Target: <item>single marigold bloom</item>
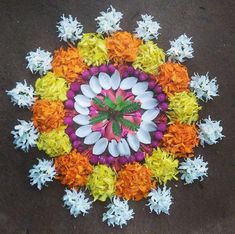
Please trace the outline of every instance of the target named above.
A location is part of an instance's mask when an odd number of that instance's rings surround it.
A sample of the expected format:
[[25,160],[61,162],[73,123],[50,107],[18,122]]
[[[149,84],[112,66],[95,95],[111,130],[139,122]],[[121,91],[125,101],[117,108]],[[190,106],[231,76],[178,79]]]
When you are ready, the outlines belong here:
[[33,118],[32,119],[35,127],[41,132],[48,132],[52,130],[53,129],[57,128],[63,124],[64,115],[65,115],[63,102],[59,101],[52,101],[45,99],[43,100],[37,100],[33,106],[32,109],[33,114]]
[[102,35],[101,34],[91,33],[84,33],[80,42],[79,42],[77,46],[80,52],[81,56],[88,66],[92,65],[97,66],[107,63],[109,59],[108,58],[108,54],[105,41]]
[[70,83],[75,81],[79,79],[79,76],[86,67],[86,66],[80,56],[79,51],[75,48],[71,46],[66,49],[61,48],[59,49],[54,52],[54,55],[52,63],[52,67],[53,71],[56,75],[64,77]]
[[106,42],[108,50],[109,58],[113,60],[116,63],[132,62],[136,59],[139,46],[142,44],[142,41],[134,36],[134,35],[128,32],[117,32],[113,34],[110,37],[106,38]]
[[162,150],[158,147],[157,149],[154,149],[152,153],[145,158],[145,165],[152,171],[153,177],[157,179],[160,184],[164,183],[164,185],[169,181],[173,179],[178,180],[177,176],[178,172],[178,167],[179,161],[175,158],[173,154]]
[[122,197],[127,200],[132,199],[137,201],[142,199],[143,198],[147,197],[148,194],[151,189],[156,187],[156,183],[152,179],[152,174],[151,170],[146,167],[145,166],[138,163],[134,163],[132,164],[127,164],[118,172],[118,176],[116,184],[116,195]]
[[159,72],[156,78],[157,82],[160,84],[163,89],[164,92],[168,95],[174,94],[179,92],[188,91],[189,91],[189,83],[190,81],[187,69],[186,67],[180,64],[176,63],[166,63],[159,66]]
[[183,91],[185,92],[177,93],[169,97],[169,110],[167,113],[171,123],[178,121],[181,123],[191,124],[197,121],[199,117],[199,113],[198,115],[199,110],[201,110],[201,106],[199,106],[198,101],[195,95],[191,92],[187,92]]
[[139,47],[137,56],[133,64],[133,67],[137,69],[137,68],[140,69],[145,72],[150,74],[155,75],[158,73],[158,67],[165,62],[165,54],[163,50],[164,49],[159,48],[156,44],[151,41],[149,41]]
[[92,174],[89,177],[88,181],[87,186],[95,200],[105,201],[107,198],[111,198],[114,194],[115,192],[116,172],[114,171],[109,167],[105,165],[96,165],[93,170]]
[[56,157],[70,152],[72,148],[69,137],[68,136],[65,132],[65,130],[66,126],[59,126],[61,127],[51,130],[53,131],[47,132],[42,132],[39,137],[37,142],[37,146],[39,150],[41,150],[45,151],[45,153],[51,157]]
[[195,124],[191,125],[183,124],[177,122],[169,126],[168,129],[162,140],[162,145],[165,150],[175,154],[176,157],[180,158],[193,156],[194,150],[195,147],[199,145],[199,140],[196,127],[195,128]]
[[63,155],[55,159],[55,168],[57,173],[57,177],[56,178],[63,184],[69,187],[70,188],[74,188],[78,189],[80,187],[85,186],[88,180],[88,176],[92,173],[93,168],[88,159],[85,155],[82,155],[75,150],[74,150],[67,154]]

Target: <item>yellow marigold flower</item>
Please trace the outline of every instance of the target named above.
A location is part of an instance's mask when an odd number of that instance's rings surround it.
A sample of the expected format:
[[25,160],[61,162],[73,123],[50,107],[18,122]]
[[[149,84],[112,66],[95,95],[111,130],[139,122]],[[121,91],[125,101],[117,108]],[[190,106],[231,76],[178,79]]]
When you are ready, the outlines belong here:
[[90,66],[91,65],[98,66],[100,65],[108,62],[108,54],[105,41],[102,35],[101,34],[91,33],[85,33],[80,41],[77,46],[79,50],[81,56],[85,63]]
[[115,190],[116,174],[111,168],[105,165],[98,165],[94,167],[93,172],[89,177],[87,185],[89,189],[95,200],[105,201],[107,198],[111,198],[114,194]]
[[66,94],[69,88],[67,83],[65,79],[58,77],[53,73],[52,72],[48,72],[45,76],[42,77],[37,79],[35,85],[35,90],[37,95],[40,96],[41,99],[47,99],[55,101],[58,100],[64,101],[67,99]]
[[175,176],[178,174],[178,168],[179,160],[175,159],[173,154],[167,152],[162,150],[159,148],[153,150],[152,154],[146,157],[145,160],[145,166],[151,170],[154,178],[156,178],[160,184],[165,184],[170,180],[174,179],[178,180],[179,179]]
[[201,110],[201,106],[199,106],[196,96],[193,93],[184,91],[185,92],[177,93],[174,95],[169,97],[169,110],[167,114],[170,120],[170,124],[178,120],[181,123],[191,124],[197,121],[199,117],[199,113],[198,115],[199,110]]
[[137,57],[133,64],[134,68],[138,68],[144,71],[145,72],[155,75],[158,71],[158,67],[165,62],[165,55],[164,51],[151,41],[149,41],[144,44],[139,46]]

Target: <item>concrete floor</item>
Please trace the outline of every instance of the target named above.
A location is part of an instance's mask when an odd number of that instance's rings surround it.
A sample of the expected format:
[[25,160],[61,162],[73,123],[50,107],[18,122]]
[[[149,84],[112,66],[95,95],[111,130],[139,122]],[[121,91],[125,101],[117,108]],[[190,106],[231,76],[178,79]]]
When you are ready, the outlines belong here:
[[[5,234],[66,234],[78,233],[83,234],[126,233],[130,234],[159,233],[185,234],[194,233],[215,234],[213,233],[233,234],[235,229],[234,186],[234,152],[233,147],[234,141],[235,91],[234,93],[235,77],[235,26],[235,0],[224,1],[220,0],[132,0],[115,0],[111,1],[99,0],[69,0],[65,1],[53,0],[0,0],[0,49],[1,53],[0,60],[1,103],[0,114],[0,145],[1,149],[0,170],[0,233]],[[170,210],[171,216],[162,215],[158,216],[149,213],[144,201],[138,203],[130,201],[130,206],[135,210],[135,219],[129,222],[128,226],[122,229],[110,228],[100,221],[104,210],[104,204],[97,202],[89,215],[75,219],[70,216],[68,210],[62,207],[63,186],[56,182],[52,183],[40,192],[30,186],[27,176],[29,168],[36,162],[36,158],[45,156],[34,149],[27,154],[14,149],[10,132],[19,119],[30,119],[30,112],[13,107],[4,91],[13,88],[16,82],[25,79],[33,85],[36,76],[32,76],[26,68],[25,54],[29,51],[39,47],[52,51],[62,45],[57,38],[55,25],[62,13],[71,14],[79,19],[83,23],[86,32],[95,32],[95,18],[101,10],[105,10],[110,3],[125,14],[122,24],[123,29],[132,31],[135,27],[141,13],[148,13],[156,17],[162,27],[159,43],[160,47],[167,49],[169,45],[168,41],[185,32],[194,39],[195,58],[186,63],[191,76],[195,71],[201,74],[208,72],[218,78],[220,96],[213,101],[203,105],[200,117],[206,117],[209,113],[213,119],[221,119],[226,137],[220,144],[203,149],[199,148],[196,153],[203,155],[209,163],[209,178],[202,183],[185,186],[180,182],[171,185],[174,198],[174,204]]]

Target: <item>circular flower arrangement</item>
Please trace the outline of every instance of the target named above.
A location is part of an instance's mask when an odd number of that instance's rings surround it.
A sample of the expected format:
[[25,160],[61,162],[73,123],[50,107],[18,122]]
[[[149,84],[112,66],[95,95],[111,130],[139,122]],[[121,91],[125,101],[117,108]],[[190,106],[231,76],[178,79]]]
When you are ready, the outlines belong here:
[[[171,47],[166,53],[153,42],[159,35],[160,24],[148,15],[142,15],[134,34],[121,30],[120,25],[122,14],[111,7],[96,18],[98,26],[97,33],[82,33],[83,27],[76,18],[63,16],[57,26],[60,39],[72,43],[55,51],[54,55],[39,48],[27,54],[28,67],[32,73],[38,73],[42,76],[36,80],[35,89],[27,84],[18,82],[15,88],[7,92],[14,104],[29,108],[33,112],[32,121],[21,120],[12,132],[15,146],[25,151],[34,146],[46,153],[53,160],[38,159],[38,163],[29,171],[30,183],[41,190],[43,185],[55,178],[67,187],[63,199],[65,205],[74,217],[88,212],[93,203],[86,197],[82,187],[87,187],[94,200],[105,201],[110,198],[107,212],[103,214],[103,221],[107,221],[108,225],[126,225],[128,220],[133,219],[134,211],[128,207],[128,200],[132,199],[137,201],[148,197],[151,212],[168,214],[172,201],[171,190],[165,186],[169,180],[177,180],[179,172],[183,181],[188,184],[207,176],[207,164],[201,156],[194,157],[194,149],[200,144],[215,144],[223,137],[220,122],[208,118],[198,122],[200,107],[199,101],[207,101],[218,95],[218,86],[214,77],[211,81],[207,75],[195,75],[190,78],[186,67],[179,63],[193,57],[192,40],[184,34],[174,41],[170,41]],[[164,61],[167,54],[169,61]]]

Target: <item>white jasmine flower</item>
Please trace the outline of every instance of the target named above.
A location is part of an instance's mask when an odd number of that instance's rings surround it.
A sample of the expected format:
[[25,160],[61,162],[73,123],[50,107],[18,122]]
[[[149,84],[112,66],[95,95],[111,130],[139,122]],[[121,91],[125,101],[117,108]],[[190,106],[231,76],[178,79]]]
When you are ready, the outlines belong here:
[[77,18],[74,18],[70,15],[67,17],[64,16],[64,13],[61,17],[61,21],[59,21],[56,27],[58,28],[59,35],[57,36],[62,40],[66,42],[71,41],[74,45],[76,41],[82,37],[83,27],[83,26],[81,23],[77,21]]
[[193,54],[194,50],[193,51],[192,45],[191,38],[187,37],[187,36],[185,33],[178,38],[173,41],[170,41],[171,48],[167,51],[167,55],[169,56],[169,60],[184,62],[188,57],[188,59],[193,58]]
[[51,64],[52,58],[51,53],[47,51],[39,49],[41,48],[39,46],[35,52],[33,51],[29,52],[27,56],[26,55],[26,59],[28,62],[27,68],[29,68],[32,73],[37,73],[37,72],[41,75],[46,74],[46,72],[52,68]]
[[16,104],[20,107],[25,107],[30,108],[31,106],[34,102],[34,95],[35,95],[33,87],[31,85],[27,86],[27,83],[24,79],[24,83],[18,82],[16,82],[16,87],[9,91],[6,91],[9,96],[11,97],[11,103],[12,101],[15,106]]
[[207,167],[208,163],[203,161],[203,157],[199,156],[193,159],[189,158],[185,159],[185,161],[180,163],[179,169],[182,174],[181,179],[185,181],[185,184],[190,184],[197,180],[203,181],[203,180],[206,175],[206,177],[208,176],[207,173],[208,169]]
[[100,12],[101,15],[94,20],[97,21],[97,33],[101,33],[101,34],[105,33],[110,34],[119,30],[121,30],[120,25],[120,20],[121,20],[123,15],[121,12],[117,12],[116,9],[111,6],[108,8],[106,12]]
[[218,143],[218,140],[221,140],[224,136],[222,133],[223,128],[220,125],[220,121],[215,121],[211,120],[210,115],[207,119],[203,119],[199,124],[198,122],[199,132],[199,137],[201,145],[204,146],[205,143],[212,145]]
[[15,126],[13,131],[11,131],[11,133],[14,137],[14,141],[12,142],[14,143],[16,148],[19,148],[28,153],[29,147],[34,147],[39,136],[39,134],[36,128],[34,127],[33,122],[30,121],[28,122],[24,120],[17,120],[21,123],[20,124]]
[[202,75],[194,74],[191,78],[190,86],[196,95],[199,99],[206,102],[213,99],[213,97],[218,96],[218,87],[216,78],[214,78],[211,80],[209,79],[208,72],[206,75]]
[[119,197],[114,196],[111,201],[111,203],[107,206],[108,210],[107,212],[103,214],[103,222],[106,221],[107,221],[108,226],[113,225],[111,226],[115,226],[116,225],[121,227],[122,229],[122,225],[127,225],[127,221],[128,221],[134,218],[133,216],[134,214],[133,209],[129,209],[129,206],[127,201],[125,200],[121,201]]
[[140,38],[141,38],[145,41],[151,40],[154,39],[158,39],[159,33],[159,29],[161,29],[160,25],[157,21],[153,21],[153,16],[145,14],[146,15],[141,15],[142,20],[137,22],[138,27],[136,28],[134,32],[135,32],[137,37]]
[[149,206],[151,212],[153,211],[157,213],[158,215],[161,213],[169,214],[169,209],[172,203],[172,198],[170,188],[168,189],[164,186],[162,190],[159,186],[157,190],[154,190],[154,189],[149,193],[148,197],[150,197],[148,201],[150,202],[146,205]]
[[39,190],[41,190],[43,185],[45,185],[47,181],[48,182],[52,181],[56,174],[55,168],[52,160],[38,159],[38,163],[37,165],[33,165],[33,168],[29,170],[29,174],[30,182],[31,186],[36,185]]
[[92,206],[91,207],[92,202],[87,198],[85,198],[85,194],[81,189],[78,193],[75,189],[68,190],[67,188],[65,191],[66,194],[63,196],[64,206],[65,206],[70,210],[70,214],[74,216],[76,218],[78,215],[83,214],[83,216],[88,213]]

